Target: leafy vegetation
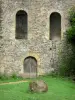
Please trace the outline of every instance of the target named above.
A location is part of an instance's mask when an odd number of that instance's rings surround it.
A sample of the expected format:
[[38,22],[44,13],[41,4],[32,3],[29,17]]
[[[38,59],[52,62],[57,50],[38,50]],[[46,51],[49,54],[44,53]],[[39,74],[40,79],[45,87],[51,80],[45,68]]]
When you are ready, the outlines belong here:
[[68,41],[73,42],[71,43],[75,42],[75,7],[71,8],[71,9],[69,13],[71,14],[69,14],[70,16],[69,15],[70,28],[66,31],[67,35],[67,37]]
[[69,19],[70,27],[67,29],[66,34],[66,40],[68,41],[65,41],[66,47],[65,45],[64,52],[65,53],[61,53],[62,57],[61,61],[59,62],[61,63],[60,66],[61,66],[59,71],[60,73],[60,75],[64,76],[68,76],[73,78],[74,77],[75,79],[75,7],[71,8],[71,9],[69,13]]

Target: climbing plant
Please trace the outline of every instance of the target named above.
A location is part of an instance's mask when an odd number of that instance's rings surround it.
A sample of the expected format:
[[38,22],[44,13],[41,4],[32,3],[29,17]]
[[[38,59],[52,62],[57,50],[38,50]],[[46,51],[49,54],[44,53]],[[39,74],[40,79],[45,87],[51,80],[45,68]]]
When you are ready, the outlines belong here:
[[70,9],[69,16],[69,21],[70,27],[67,29],[66,34],[66,41],[67,39],[66,44],[64,52],[66,53],[62,53],[62,57],[60,70],[60,74],[66,76],[74,76],[75,78],[75,7],[74,7]]
[[69,18],[70,26],[66,32],[67,34],[67,40],[70,42],[74,43],[75,41],[75,7],[71,8],[71,9],[69,13]]

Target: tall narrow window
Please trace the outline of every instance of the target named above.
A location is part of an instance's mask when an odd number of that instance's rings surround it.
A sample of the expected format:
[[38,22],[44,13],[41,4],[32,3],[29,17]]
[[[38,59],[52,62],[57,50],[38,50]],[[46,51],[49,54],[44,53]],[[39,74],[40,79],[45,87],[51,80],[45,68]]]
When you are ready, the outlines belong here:
[[28,27],[27,22],[27,13],[25,11],[21,10],[17,12],[16,17],[16,37],[15,35],[16,39],[27,39],[27,25]]
[[61,15],[59,13],[55,12],[51,14],[50,17],[50,39],[53,40],[59,40],[61,37]]

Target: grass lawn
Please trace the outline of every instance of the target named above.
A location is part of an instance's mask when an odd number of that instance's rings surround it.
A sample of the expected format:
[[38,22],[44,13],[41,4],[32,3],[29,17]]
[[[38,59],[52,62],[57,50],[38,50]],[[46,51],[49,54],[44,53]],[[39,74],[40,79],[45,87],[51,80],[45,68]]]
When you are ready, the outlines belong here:
[[[8,79],[5,79],[1,80],[0,78],[0,84],[3,83],[14,82],[20,81],[23,80],[22,78],[12,78]],[[26,79],[24,79],[24,80],[25,80]]]
[[53,78],[48,76],[49,77],[44,77],[38,78],[44,80],[48,85],[48,92],[46,93],[32,93],[28,92],[28,83],[30,82],[15,84],[1,85],[0,86],[0,100],[75,100],[75,83],[72,82],[66,79],[57,78]]

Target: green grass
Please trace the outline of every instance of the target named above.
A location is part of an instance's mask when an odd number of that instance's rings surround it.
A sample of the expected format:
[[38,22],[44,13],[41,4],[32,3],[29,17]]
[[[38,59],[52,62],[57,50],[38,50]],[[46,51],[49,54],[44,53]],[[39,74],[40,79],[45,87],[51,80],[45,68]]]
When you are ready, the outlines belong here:
[[18,78],[10,78],[8,79],[0,79],[0,83],[5,83],[10,82],[14,82],[24,80],[26,79]]
[[64,78],[63,79],[61,78],[53,78],[48,76],[46,77],[42,77],[38,78],[41,79],[45,81],[48,85],[48,92],[46,93],[32,93],[28,92],[28,82],[26,83],[13,84],[9,85],[1,85],[0,88],[0,100],[75,100],[75,83],[74,83],[71,81]]

